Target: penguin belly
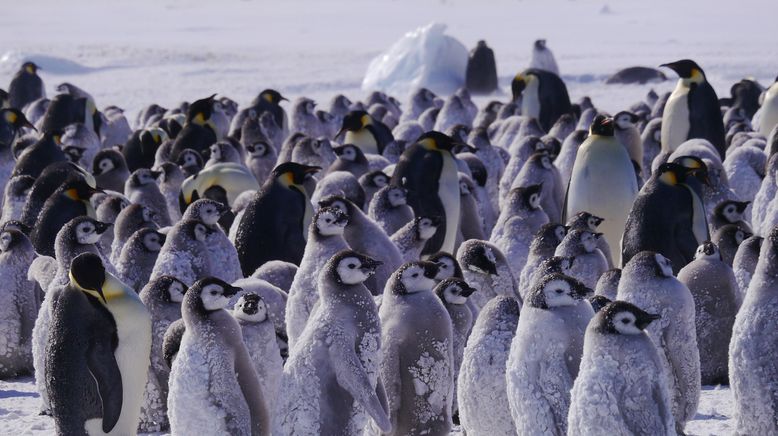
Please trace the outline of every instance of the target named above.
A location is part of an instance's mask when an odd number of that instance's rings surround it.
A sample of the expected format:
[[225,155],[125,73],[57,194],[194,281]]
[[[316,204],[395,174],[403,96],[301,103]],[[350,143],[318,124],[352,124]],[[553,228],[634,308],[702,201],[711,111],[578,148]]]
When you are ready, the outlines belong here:
[[523,93],[522,103],[522,111],[521,115],[531,118],[540,119],[540,114],[539,85],[539,80],[530,80]]
[[768,138],[774,126],[778,125],[778,85],[773,84],[767,92],[765,96],[763,105],[761,109],[760,119],[759,123],[760,127],[759,132],[767,138]]
[[688,97],[689,97],[689,88],[682,85],[680,81],[669,98],[666,104],[662,119],[661,140],[661,150],[671,152],[688,139],[690,128],[690,117]]
[[605,219],[598,229],[604,234],[610,248],[611,259],[621,265],[621,241],[628,216],[638,192],[635,174],[627,151],[614,139],[594,142],[580,148],[575,162],[568,193],[567,217],[574,216],[577,212],[585,211]]
[[447,152],[442,153],[443,162],[438,187],[438,195],[443,206],[446,221],[445,236],[440,251],[445,251],[449,253],[456,253],[455,246],[459,227],[460,217],[460,203],[461,199],[460,195],[458,177],[458,171],[455,159]]
[[344,144],[353,144],[360,148],[365,154],[378,154],[378,145],[375,137],[366,127],[356,132],[347,131],[344,140]]

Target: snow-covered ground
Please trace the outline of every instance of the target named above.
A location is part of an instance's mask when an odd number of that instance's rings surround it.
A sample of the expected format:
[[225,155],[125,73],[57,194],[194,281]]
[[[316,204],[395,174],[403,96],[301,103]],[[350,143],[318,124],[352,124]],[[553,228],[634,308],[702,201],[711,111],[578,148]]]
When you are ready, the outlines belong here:
[[[604,86],[604,78],[621,68],[636,65],[654,66],[686,57],[697,60],[720,95],[728,95],[730,85],[744,77],[753,77],[766,85],[778,75],[778,32],[774,29],[778,8],[777,0],[739,0],[735,2],[700,0],[522,0],[465,1],[383,0],[202,1],[184,0],[82,1],[38,0],[15,2],[0,15],[0,88],[5,88],[22,61],[29,58],[39,64],[50,95],[60,82],[71,82],[91,92],[100,108],[113,103],[134,113],[144,105],[153,102],[167,106],[217,93],[247,104],[262,88],[274,87],[290,98],[306,95],[325,105],[336,92],[357,99],[367,94],[360,86],[370,60],[407,32],[434,21],[448,25],[447,33],[470,48],[484,38],[495,51],[503,93],[494,98],[506,99],[509,80],[528,64],[533,39],[546,37],[574,100],[588,94],[598,107],[615,113],[642,98],[651,86]],[[31,377],[0,383],[0,434],[52,434],[52,420],[38,415],[39,402]],[[687,427],[690,434],[730,434],[732,406],[730,390],[705,387],[697,416]],[[653,87],[658,90],[670,90],[674,80]]]

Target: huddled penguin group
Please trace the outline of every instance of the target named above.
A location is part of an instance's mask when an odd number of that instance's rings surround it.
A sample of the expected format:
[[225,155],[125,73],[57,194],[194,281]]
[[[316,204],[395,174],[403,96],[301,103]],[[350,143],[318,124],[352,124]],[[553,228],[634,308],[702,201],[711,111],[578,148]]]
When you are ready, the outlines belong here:
[[[534,42],[531,64],[512,78],[509,98],[476,106],[470,94],[489,94],[499,88],[493,51],[482,40],[470,54],[466,87],[447,97],[419,88],[404,103],[378,90],[356,101],[339,94],[323,106],[302,95],[291,103],[275,89],[264,89],[246,106],[216,94],[168,108],[151,103],[131,122],[116,105],[101,108],[87,91],[66,82],[49,95],[35,63],[25,62],[12,80],[0,113],[0,280],[0,379],[33,373],[44,413],[61,435],[169,432],[175,435],[447,435],[456,429],[468,435],[683,434],[698,408],[702,385],[729,384],[734,395],[735,432],[744,435],[778,434],[778,365],[778,205],[775,201],[778,140],[778,87],[744,79],[732,87],[733,96],[719,99],[698,63],[685,59],[663,65],[680,77],[673,92],[654,94],[613,115],[598,109],[589,97],[573,101],[545,39]],[[612,78],[613,83],[664,79],[658,70],[631,66]]]

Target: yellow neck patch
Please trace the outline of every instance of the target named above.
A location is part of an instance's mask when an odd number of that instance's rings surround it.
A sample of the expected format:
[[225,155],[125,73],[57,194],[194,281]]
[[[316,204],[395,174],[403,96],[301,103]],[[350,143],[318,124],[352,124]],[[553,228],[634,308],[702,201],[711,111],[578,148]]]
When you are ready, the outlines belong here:
[[199,112],[193,117],[192,122],[199,125],[204,125],[206,121],[205,118],[204,114],[201,112]]
[[25,68],[27,72],[31,74],[35,74],[35,72],[36,72],[34,67],[30,65],[29,65]]
[[262,97],[265,100],[270,103],[273,103],[273,99],[272,95],[268,94],[263,94]]
[[437,144],[435,140],[432,138],[426,138],[418,142],[421,146],[428,150],[438,150]]
[[364,127],[372,124],[372,118],[367,114],[366,114],[361,117],[361,121],[362,127]]
[[16,123],[16,122],[18,118],[15,112],[7,111],[5,114],[5,118],[7,122],[12,123]]
[[280,183],[281,182],[283,186],[288,187],[295,185],[294,180],[294,176],[292,172],[285,172],[287,173],[283,173],[279,178]]
[[81,200],[81,198],[79,197],[77,189],[73,188],[64,191],[64,195],[69,198],[73,200]]
[[672,172],[668,171],[663,173],[659,176],[659,180],[664,183],[669,185],[673,185],[673,186],[678,184],[678,180],[676,174]]

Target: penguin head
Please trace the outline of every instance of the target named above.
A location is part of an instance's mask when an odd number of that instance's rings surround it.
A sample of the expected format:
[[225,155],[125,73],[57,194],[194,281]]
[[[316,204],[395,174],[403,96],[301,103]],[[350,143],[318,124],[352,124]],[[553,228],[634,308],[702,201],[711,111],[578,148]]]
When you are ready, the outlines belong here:
[[466,174],[459,173],[459,188],[460,196],[464,197],[470,195],[472,190],[471,188],[472,184],[472,180],[469,179]]
[[523,73],[518,73],[513,79],[511,84],[511,88],[513,101],[517,101],[522,95],[524,89],[526,88],[529,77]]
[[339,94],[334,97],[332,101],[331,106],[340,110],[347,110],[352,105],[352,101],[349,98],[342,94]]
[[427,260],[438,265],[438,272],[435,277],[435,280],[439,282],[452,277],[462,278],[462,274],[461,269],[455,257],[448,253],[444,252],[438,252],[430,256],[429,256]]
[[424,87],[417,90],[413,97],[413,101],[426,105],[433,103],[436,97],[435,93]]
[[588,230],[580,229],[575,229],[567,236],[573,240],[578,239],[583,250],[588,253],[592,253],[597,247],[598,241],[602,236],[602,233],[596,233]]
[[25,62],[24,62],[21,68],[22,71],[28,74],[36,75],[37,71],[41,69],[42,68],[33,62],[29,61]]
[[295,102],[293,106],[293,110],[295,114],[307,115],[309,116],[314,115],[315,111],[316,103],[312,100],[305,97],[301,97]]
[[179,154],[175,162],[183,169],[190,173],[196,173],[200,171],[203,167],[204,163],[201,154],[196,151],[192,149],[183,149]]
[[453,153],[454,147],[460,145],[465,145],[456,142],[449,136],[437,131],[428,131],[420,136],[415,142],[426,150],[437,151],[447,151]]
[[36,180],[34,177],[27,175],[20,175],[18,176],[14,176],[8,180],[6,187],[8,193],[11,199],[18,199],[27,202],[27,196],[29,193]]
[[185,218],[199,220],[209,226],[213,226],[218,223],[219,219],[229,210],[225,205],[217,201],[209,199],[199,199],[190,205],[185,213]]
[[183,223],[185,229],[188,233],[191,238],[200,242],[205,242],[208,236],[214,232],[203,222],[196,220],[190,220]]
[[375,188],[382,188],[388,185],[390,181],[389,177],[382,171],[378,170],[367,174],[367,179],[370,185],[371,185]]
[[534,48],[538,50],[544,50],[546,47],[546,40],[544,39],[539,39],[534,42]]
[[261,296],[253,292],[247,292],[241,296],[235,305],[233,311],[235,317],[244,321],[255,323],[259,323],[263,322],[267,319],[268,313],[267,306]]
[[543,187],[542,183],[523,187],[513,188],[509,194],[509,203],[519,205],[521,208],[529,210],[536,210],[540,209],[542,188]]
[[359,148],[352,144],[345,144],[334,148],[333,150],[338,157],[339,158],[350,162],[354,162],[358,160],[360,155],[365,155]]
[[442,221],[441,217],[435,217],[419,216],[414,219],[414,225],[416,232],[416,237],[420,240],[427,240],[433,237],[435,234]]
[[624,130],[635,127],[636,123],[638,123],[640,119],[637,115],[631,112],[627,111],[621,111],[614,116],[614,120],[615,128],[619,130]]
[[66,157],[70,162],[77,163],[80,161],[85,151],[85,148],[80,147],[73,145],[68,145],[63,148],[63,151]]
[[570,228],[570,227],[564,225],[553,223],[549,223],[542,226],[536,233],[534,239],[542,242],[546,242],[556,247],[566,236]]
[[90,245],[95,244],[100,240],[101,236],[112,224],[99,222],[89,217],[82,216],[74,219],[71,222],[73,232],[72,236],[77,243],[83,245]]
[[166,303],[173,303],[180,304],[183,300],[188,287],[176,277],[168,275],[163,275],[154,279],[147,285],[153,289],[155,296],[160,300]]
[[[19,131],[25,127],[33,130],[37,130],[27,119],[23,113],[19,110],[14,108],[4,108],[0,110],[0,146],[11,146]],[[6,128],[7,126],[11,128]]]
[[278,105],[282,101],[288,101],[288,99],[284,97],[277,91],[273,89],[265,89],[259,94],[258,99],[274,105]]
[[103,191],[94,188],[87,183],[84,179],[79,178],[77,179],[72,179],[64,183],[60,188],[65,196],[71,200],[76,201],[88,202],[92,196]]
[[462,305],[466,303],[468,297],[477,290],[470,286],[461,278],[452,277],[444,280],[437,284],[434,290],[440,299],[446,303],[456,305]]
[[352,212],[356,207],[354,203],[342,196],[332,195],[334,196],[329,196],[319,201],[319,207],[322,208],[326,207],[330,207],[338,209],[349,216],[351,216]]
[[155,223],[157,218],[157,214],[151,209],[145,206],[140,206],[139,204],[140,208],[140,212],[141,218],[143,223]]
[[576,256],[553,256],[542,261],[538,269],[538,270],[548,274],[553,273],[560,273],[566,275],[571,275],[571,270]]
[[385,190],[386,199],[391,207],[396,208],[407,204],[407,192],[404,188],[397,186],[390,186]]
[[695,259],[707,259],[722,260],[718,247],[713,242],[709,241],[705,241],[698,247],[695,253]]
[[11,251],[15,248],[22,245],[30,245],[27,235],[20,231],[12,228],[5,228],[0,235],[0,251],[4,253]]
[[241,288],[233,286],[215,277],[206,277],[194,283],[185,294],[185,298],[198,298],[201,304],[201,308],[206,312],[211,312],[223,309],[229,304],[230,298],[242,290]]
[[190,104],[187,113],[186,122],[202,126],[204,126],[208,124],[214,111],[215,94],[210,96],[196,101]]
[[497,249],[484,241],[473,240],[464,242],[460,248],[459,263],[463,269],[481,274],[490,275],[499,275],[497,269],[497,258],[494,252]]
[[688,169],[676,163],[664,163],[659,166],[656,172],[657,179],[660,183],[671,186],[676,186],[682,182],[688,173]]
[[602,295],[595,295],[589,298],[589,302],[596,315],[599,311],[607,305],[613,301]]
[[471,127],[467,125],[461,124],[455,124],[449,128],[446,132],[452,139],[454,142],[458,143],[456,152],[466,151],[470,151],[468,146],[466,146],[468,138],[471,132]]
[[106,149],[100,150],[95,156],[92,163],[92,174],[95,176],[106,174],[112,170],[126,168],[126,163],[122,154],[117,150],[108,148],[110,149]]
[[568,220],[567,225],[575,229],[581,228],[591,230],[589,231],[595,232],[600,224],[605,220],[590,213],[585,211],[581,211],[576,214]]
[[681,180],[685,182],[686,176],[690,175],[696,178],[699,182],[709,186],[711,185],[710,177],[708,167],[702,159],[696,156],[686,155],[688,156],[681,156],[673,160],[673,163],[680,165],[686,169],[684,176]]
[[285,187],[297,186],[304,194],[305,190],[302,186],[306,179],[310,177],[321,169],[319,166],[309,166],[293,162],[285,162],[275,167],[272,172],[272,175],[274,179],[279,181]]
[[436,283],[434,279],[437,274],[438,266],[434,263],[426,261],[416,261],[407,263],[401,266],[394,274],[396,280],[394,288],[392,290],[394,294],[400,295],[404,295],[427,291],[432,291]]
[[660,65],[660,67],[666,67],[671,69],[678,74],[681,80],[686,84],[695,83],[703,83],[706,79],[704,72],[698,64],[692,60],[688,59],[683,59],[673,62]]
[[318,210],[315,215],[313,220],[313,224],[319,234],[325,236],[342,235],[345,228],[349,220],[349,216],[339,209],[331,207],[323,207]]
[[724,219],[729,223],[733,224],[743,220],[743,215],[746,209],[751,202],[749,201],[741,202],[730,200],[726,200],[715,207],[714,211],[714,215]]
[[15,230],[21,232],[29,237],[31,233],[31,228],[18,220],[11,220],[4,222],[0,228],[0,232],[7,230]]
[[634,305],[623,301],[614,301],[600,310],[595,316],[594,322],[598,333],[605,334],[637,335],[642,334],[644,329],[653,321],[660,319],[660,315],[646,312]]
[[246,150],[252,158],[258,159],[263,157],[267,155],[270,151],[270,145],[265,141],[259,141],[252,144],[246,145]]
[[736,225],[731,224],[727,224],[718,230],[714,236],[718,239],[724,239],[729,238],[733,243],[734,241],[735,246],[739,246],[744,241],[753,235]]
[[596,135],[609,137],[614,135],[614,120],[604,115],[599,114],[593,120],[589,130],[590,135]]
[[345,250],[338,253],[329,260],[325,267],[325,271],[328,271],[338,284],[355,285],[362,283],[375,273],[376,269],[381,265],[381,262],[364,255],[351,250]]
[[90,252],[79,254],[71,262],[69,272],[69,280],[71,285],[88,294],[107,303],[104,287],[107,281],[107,274],[100,256]]
[[348,131],[357,132],[373,124],[373,118],[364,110],[350,111],[343,119],[342,126],[335,136],[337,138],[344,133]]
[[129,180],[129,187],[140,187],[148,185],[156,184],[156,178],[161,173],[145,168],[139,168],[132,173]]
[[572,306],[593,294],[592,290],[579,281],[569,276],[558,273],[553,273],[545,276],[534,286],[527,297],[527,301],[530,306],[541,309],[548,309],[556,307]]
[[146,252],[152,253],[156,253],[160,251],[166,239],[166,236],[154,229],[148,228],[143,228],[136,231],[138,232],[140,237],[142,246]]
[[531,155],[527,162],[533,167],[539,169],[551,170],[553,167],[552,160],[548,153],[545,150],[543,151],[536,152]]

